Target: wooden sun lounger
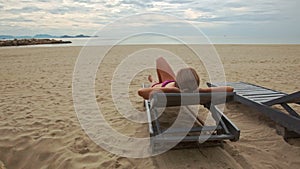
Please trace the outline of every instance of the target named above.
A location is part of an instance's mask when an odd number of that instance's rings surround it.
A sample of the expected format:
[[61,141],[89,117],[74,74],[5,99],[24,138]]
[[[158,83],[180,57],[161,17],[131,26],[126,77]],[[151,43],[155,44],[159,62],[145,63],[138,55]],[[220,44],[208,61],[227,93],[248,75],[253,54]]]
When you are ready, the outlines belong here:
[[[154,138],[153,136],[157,136],[163,133],[164,137],[157,137],[151,140],[152,148],[153,146],[155,150],[155,144],[178,141],[181,138],[176,137],[176,133],[184,132],[193,133],[193,135],[186,135],[180,142],[199,142],[199,140],[205,139],[207,143],[210,141],[219,142],[219,143],[226,139],[233,141],[239,140],[240,130],[215,106],[224,103],[233,99],[233,92],[213,92],[211,93],[153,93],[149,100],[144,101],[146,109],[148,121],[149,131],[151,138]],[[193,113],[188,107],[188,105],[199,105],[199,104],[204,106],[206,108],[212,113],[212,117],[217,121],[218,119],[219,123],[215,126],[201,126],[193,127],[190,129],[179,128],[164,130],[162,128],[158,116],[158,108],[168,106],[166,107],[177,106],[186,106],[188,113]],[[204,131],[211,132],[215,134],[209,135],[199,134]],[[198,135],[194,135],[194,133],[199,133]],[[164,101],[167,100],[167,102]]]
[[[249,106],[255,108],[266,116],[280,125],[278,132],[282,135],[285,139],[290,138],[300,137],[300,116],[292,107],[287,104],[290,103],[300,104],[300,91],[290,94],[288,94],[270,89],[256,85],[248,83],[242,82],[229,82],[225,83],[208,83],[208,86],[223,86],[225,85],[234,87],[234,100],[241,103]],[[287,112],[287,114],[277,109],[270,107],[279,103]]]

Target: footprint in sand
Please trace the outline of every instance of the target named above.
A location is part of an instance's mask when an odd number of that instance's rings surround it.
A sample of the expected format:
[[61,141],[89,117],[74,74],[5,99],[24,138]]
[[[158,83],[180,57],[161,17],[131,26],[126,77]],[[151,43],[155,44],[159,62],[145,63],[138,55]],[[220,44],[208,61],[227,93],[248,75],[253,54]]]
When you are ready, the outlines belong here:
[[134,167],[134,165],[128,158],[122,157],[118,157],[116,162],[115,165],[116,168],[130,169]]
[[78,138],[75,138],[74,142],[71,148],[71,151],[76,152],[74,153],[84,154],[88,153],[90,151],[88,147],[87,141],[84,139],[80,137],[76,137]]

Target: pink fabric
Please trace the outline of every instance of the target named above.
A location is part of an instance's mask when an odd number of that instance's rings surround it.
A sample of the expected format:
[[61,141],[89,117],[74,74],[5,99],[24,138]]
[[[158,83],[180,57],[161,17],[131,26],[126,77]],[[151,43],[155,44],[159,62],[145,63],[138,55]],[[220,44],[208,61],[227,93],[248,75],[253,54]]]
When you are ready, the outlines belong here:
[[165,87],[166,85],[170,83],[175,82],[174,80],[167,80],[162,83],[160,83],[158,82],[153,84],[151,87],[153,87],[159,84],[161,84],[161,87]]
[[165,87],[166,85],[170,83],[175,82],[174,80],[167,80],[163,82],[161,86],[161,87]]

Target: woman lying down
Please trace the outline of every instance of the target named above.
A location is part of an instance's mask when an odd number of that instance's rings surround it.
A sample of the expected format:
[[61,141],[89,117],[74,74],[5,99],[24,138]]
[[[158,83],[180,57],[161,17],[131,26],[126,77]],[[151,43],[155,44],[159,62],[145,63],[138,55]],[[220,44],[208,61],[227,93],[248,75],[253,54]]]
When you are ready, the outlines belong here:
[[156,92],[158,91],[168,93],[178,93],[183,92],[187,93],[204,92],[232,92],[234,88],[227,86],[221,87],[199,88],[200,81],[199,77],[196,72],[193,68],[184,68],[179,70],[176,76],[175,75],[172,69],[165,59],[161,57],[156,60],[156,69],[158,78],[158,82],[154,81],[151,75],[148,76],[148,80],[152,83],[151,87],[147,88],[143,88],[138,90],[138,94],[145,99],[149,99],[150,96],[152,92]]

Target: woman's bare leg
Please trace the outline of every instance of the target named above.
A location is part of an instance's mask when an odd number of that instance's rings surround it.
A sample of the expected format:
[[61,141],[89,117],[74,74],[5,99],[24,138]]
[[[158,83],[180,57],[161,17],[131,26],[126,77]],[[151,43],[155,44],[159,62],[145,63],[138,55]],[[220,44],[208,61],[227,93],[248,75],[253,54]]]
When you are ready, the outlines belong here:
[[156,67],[157,73],[159,80],[160,84],[161,83],[167,80],[175,80],[175,75],[172,69],[165,59],[163,57],[159,57],[156,61]]

